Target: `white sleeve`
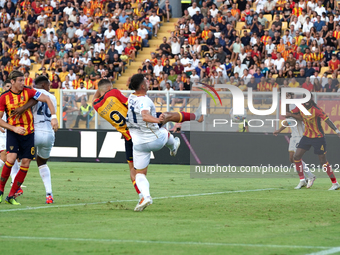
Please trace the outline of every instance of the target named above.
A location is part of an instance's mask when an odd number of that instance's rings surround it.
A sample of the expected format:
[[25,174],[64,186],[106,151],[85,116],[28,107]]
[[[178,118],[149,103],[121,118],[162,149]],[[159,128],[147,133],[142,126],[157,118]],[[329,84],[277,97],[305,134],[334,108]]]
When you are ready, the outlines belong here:
[[142,98],[144,99],[140,100],[140,112],[142,112],[144,110],[150,111],[151,107],[152,107],[152,103],[151,100],[150,100],[147,98]]

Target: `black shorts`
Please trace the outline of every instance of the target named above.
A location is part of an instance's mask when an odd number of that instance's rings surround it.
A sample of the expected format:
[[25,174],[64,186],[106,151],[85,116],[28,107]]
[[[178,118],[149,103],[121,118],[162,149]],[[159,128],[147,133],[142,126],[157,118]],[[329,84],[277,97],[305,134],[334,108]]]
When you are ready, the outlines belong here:
[[129,141],[125,140],[125,144],[126,160],[129,162],[133,162],[133,146],[132,139],[128,140]]
[[33,159],[35,155],[34,140],[34,133],[29,134],[24,136],[9,130],[7,130],[6,143],[6,147],[7,153],[17,153],[17,157],[20,159],[26,158],[29,159]]
[[314,154],[321,155],[326,154],[327,150],[326,149],[326,142],[325,137],[317,138],[309,138],[305,136],[303,136],[300,141],[297,147],[308,151],[313,145],[314,150]]

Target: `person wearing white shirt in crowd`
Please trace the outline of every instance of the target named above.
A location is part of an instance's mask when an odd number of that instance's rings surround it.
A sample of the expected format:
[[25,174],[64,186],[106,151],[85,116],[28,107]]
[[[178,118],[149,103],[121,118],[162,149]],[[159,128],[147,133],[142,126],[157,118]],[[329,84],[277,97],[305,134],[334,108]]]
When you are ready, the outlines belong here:
[[91,59],[88,54],[89,53],[85,53],[84,57],[83,57],[78,60],[83,62],[86,67],[88,63]]
[[73,8],[71,5],[71,2],[67,2],[67,7],[64,8],[63,12],[70,16],[72,14]]
[[161,72],[163,71],[163,67],[161,61],[158,61],[157,65],[154,66],[153,71],[156,77],[159,77],[160,73]]
[[298,22],[299,20],[300,24],[304,24],[306,22],[306,18],[309,17],[306,13],[306,11],[304,10],[302,10],[302,14],[298,17]]
[[289,43],[287,42],[292,43],[292,38],[289,34],[289,31],[285,31],[285,34],[282,38],[284,42],[285,46],[286,45],[288,44]]
[[218,9],[217,9],[215,4],[212,4],[212,9],[209,10],[210,15],[211,15],[214,19],[217,14],[218,12]]
[[278,59],[274,60],[274,65],[277,71],[278,71],[282,70],[285,62],[284,58],[282,58],[281,53],[277,53],[277,58]]
[[58,37],[52,32],[49,34],[48,35],[48,42],[56,43],[58,41]]
[[273,67],[275,62],[274,61],[272,58],[272,55],[271,54],[267,54],[267,57],[265,61],[264,62],[265,67],[268,67],[266,68],[271,69],[271,67]]
[[194,68],[198,67],[198,63],[201,61],[197,58],[196,54],[193,54],[192,57],[193,57],[192,61],[192,65]]
[[[105,40],[111,40],[116,34],[114,30],[112,29],[112,25],[109,25],[108,29],[104,32],[104,36]],[[124,34],[125,36],[125,33]]]
[[236,64],[236,66],[234,68],[234,73],[238,73],[240,77],[241,76],[243,75],[243,72],[246,68],[247,70],[247,65],[243,64],[241,64],[241,60],[239,59],[237,59]]
[[121,55],[124,49],[124,47],[121,43],[120,41],[117,41],[115,45],[115,49],[118,51],[119,55]]
[[23,67],[25,67],[26,70],[29,70],[31,66],[31,62],[29,58],[28,59],[28,54],[26,53],[24,53],[24,55],[19,62],[19,65]]
[[321,17],[323,12],[327,12],[326,11],[325,7],[322,6],[322,2],[320,1],[318,1],[317,6],[318,7],[315,7],[314,11],[318,13],[317,14]]
[[47,24],[45,24],[48,17],[45,13],[44,11],[41,11],[40,15],[37,17],[37,22],[38,20],[39,24],[41,24],[45,26]]
[[24,43],[21,44],[21,49],[18,50],[17,54],[18,54],[20,59],[23,58],[24,54],[27,54],[29,58],[30,54],[30,52],[29,52],[27,48],[26,50],[26,44]]
[[334,15],[334,22],[339,22],[340,20],[340,16],[339,12],[335,12],[337,13]]
[[94,50],[95,52],[99,52],[100,53],[102,49],[105,51],[105,45],[99,37],[97,40],[97,42],[94,46]]
[[268,43],[265,47],[265,52],[266,50],[267,54],[272,54],[273,50],[274,50],[275,46],[272,42],[272,39],[268,39]]
[[307,6],[307,10],[308,8],[312,11],[314,11],[317,6],[317,3],[312,1],[308,1]]
[[247,53],[245,51],[244,47],[242,48],[241,49],[238,57],[240,58],[241,62],[242,64],[243,62],[243,60],[247,57]]
[[291,27],[293,25],[294,26],[294,30],[297,31],[301,28],[302,25],[301,24],[298,20],[299,19],[295,16],[293,20],[290,24]]
[[148,40],[148,31],[145,27],[145,25],[146,24],[142,23],[140,28],[137,29],[137,34],[142,38],[142,42],[144,47],[149,47]]
[[81,24],[86,25],[87,24],[89,19],[88,18],[83,12],[80,16],[80,19],[79,20]]
[[187,65],[184,69],[184,72],[192,72],[196,69],[192,66],[192,62],[191,59],[188,63],[188,67]]
[[70,73],[66,76],[68,76],[70,81],[73,82],[75,79],[76,81],[76,75],[73,70],[74,69],[70,69],[69,72]]
[[190,16],[193,17],[196,13],[196,11],[199,11],[200,14],[200,8],[198,7],[196,2],[193,2],[192,6],[190,6],[187,10]]
[[247,69],[244,69],[243,72],[242,76],[241,74],[240,77],[242,79],[243,79],[245,84],[248,84],[249,83],[252,76],[251,73],[250,75]]
[[318,45],[323,45],[324,44],[324,40],[323,39],[320,35],[321,34],[317,33],[316,36],[315,40],[317,41]]
[[78,38],[83,37],[85,29],[84,31],[83,23],[82,25],[81,23],[79,27],[76,31],[75,34],[76,38]]
[[173,37],[171,43],[171,47],[172,55],[176,55],[180,53],[180,50],[181,46],[177,38],[178,37]]
[[180,61],[181,64],[185,67],[189,66],[189,64],[191,61],[188,57],[188,53],[184,53],[184,55],[182,59]]
[[195,82],[195,80],[200,78],[197,74],[195,69],[192,69],[192,74],[190,76],[190,82],[193,82],[191,83]]
[[263,12],[264,8],[264,4],[268,1],[264,0],[256,0],[255,4],[256,6],[256,13],[260,14],[258,13]]
[[52,23],[50,22],[49,21],[48,26],[45,31],[46,31],[47,35],[50,35],[50,32],[54,32],[52,33],[55,34],[55,30],[52,26]]
[[324,73],[323,77],[321,79],[321,85],[323,89],[328,83],[327,73]]
[[62,89],[73,89],[73,87],[72,83],[69,79],[69,76],[67,76],[66,75],[65,80],[62,84]]
[[157,16],[155,11],[154,11],[153,11],[151,16],[149,18],[149,22],[153,25],[154,31],[155,36],[157,37],[159,26],[160,21],[160,17],[158,15]]
[[257,38],[258,38],[256,33],[253,33],[253,34],[250,41],[250,45],[252,46],[256,44],[257,42]]
[[11,22],[9,24],[9,28],[11,28],[15,34],[17,34],[21,33],[21,28],[20,23],[13,18],[12,18]]
[[319,74],[316,70],[312,76],[310,76],[310,82],[314,84],[314,80],[317,79],[318,79],[320,83],[321,81],[321,77],[318,76],[318,74]]
[[310,21],[310,17],[308,17],[307,16],[306,21],[303,25],[302,33],[303,31],[303,33],[310,32],[312,27],[315,25],[311,22]]
[[125,30],[124,35],[125,36],[121,37],[120,41],[125,48],[127,45],[127,43],[131,42],[131,40],[129,36],[128,37],[128,32],[126,31]]

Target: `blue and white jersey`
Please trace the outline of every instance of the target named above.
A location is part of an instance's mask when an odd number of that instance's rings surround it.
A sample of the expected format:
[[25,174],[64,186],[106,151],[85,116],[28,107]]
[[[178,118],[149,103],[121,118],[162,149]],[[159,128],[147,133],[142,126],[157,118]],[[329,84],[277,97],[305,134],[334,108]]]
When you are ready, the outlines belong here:
[[127,125],[132,138],[133,144],[141,144],[150,142],[156,140],[159,136],[160,133],[158,123],[149,123],[144,121],[141,112],[144,110],[148,110],[153,117],[157,118],[156,113],[156,109],[154,104],[150,98],[147,95],[143,96],[138,96],[131,94],[128,99],[128,112]]
[[[48,107],[47,103],[42,102],[38,101],[38,103],[32,108],[34,119],[34,129],[37,130],[48,132],[54,132],[51,125],[51,113]],[[57,111],[57,101],[54,95],[53,95],[45,90],[41,89],[35,89],[38,91],[48,96],[51,100],[54,106],[55,110],[56,113]]]

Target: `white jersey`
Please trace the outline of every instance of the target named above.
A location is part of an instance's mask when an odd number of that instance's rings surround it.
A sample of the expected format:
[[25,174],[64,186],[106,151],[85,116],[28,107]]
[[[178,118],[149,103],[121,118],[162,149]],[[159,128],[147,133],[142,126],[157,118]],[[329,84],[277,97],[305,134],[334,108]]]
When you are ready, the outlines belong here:
[[[6,138],[7,129],[3,128],[5,131],[5,133],[0,132],[0,137],[5,137]],[[2,119],[3,120],[6,122],[7,122],[7,116],[5,112],[4,113]]]
[[[35,130],[38,130],[48,132],[54,132],[51,125],[51,113],[48,107],[47,103],[45,103],[38,101],[38,103],[32,108],[34,119],[34,126]],[[57,110],[57,102],[55,96],[48,92],[42,89],[35,89],[38,91],[48,96],[51,100],[55,108],[55,113]]]
[[[286,120],[290,126],[293,126],[295,124],[294,120],[296,121],[297,125],[295,127],[291,127],[291,137],[302,137],[305,129],[303,121],[297,120],[293,118],[287,118]],[[296,106],[294,104],[290,104],[292,105],[289,105],[289,111],[292,111]]]
[[134,144],[141,144],[150,142],[155,140],[159,137],[160,133],[159,127],[157,123],[150,123],[143,121],[141,113],[144,110],[148,110],[153,117],[156,117],[156,109],[154,104],[150,98],[147,95],[143,96],[138,96],[131,94],[128,99],[128,105],[127,124]]

